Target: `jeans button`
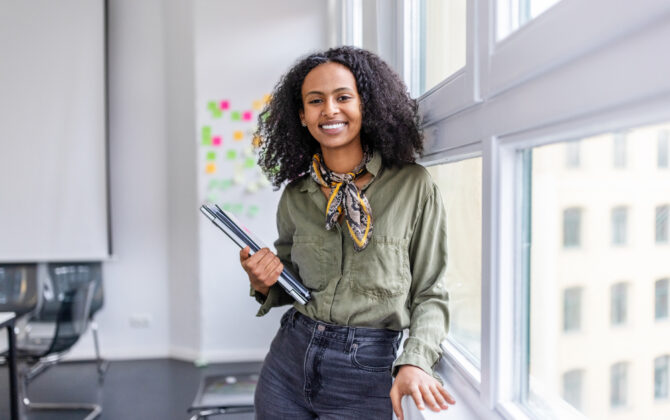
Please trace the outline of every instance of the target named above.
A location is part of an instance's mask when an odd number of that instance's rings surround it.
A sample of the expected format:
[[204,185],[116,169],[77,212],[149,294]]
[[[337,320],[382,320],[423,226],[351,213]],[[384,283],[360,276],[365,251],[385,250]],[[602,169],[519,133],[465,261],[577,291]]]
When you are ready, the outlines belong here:
[[323,325],[318,325],[318,328],[317,326],[318,331],[322,332],[325,331],[325,326]]

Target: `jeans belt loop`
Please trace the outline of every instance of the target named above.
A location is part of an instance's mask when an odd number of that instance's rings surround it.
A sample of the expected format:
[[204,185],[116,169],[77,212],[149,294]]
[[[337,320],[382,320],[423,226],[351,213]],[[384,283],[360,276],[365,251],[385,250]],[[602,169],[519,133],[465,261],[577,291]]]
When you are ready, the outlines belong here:
[[290,316],[290,321],[292,329],[293,328],[295,327],[295,321],[298,316],[299,312],[294,308],[293,307],[293,312]]
[[347,342],[345,347],[345,351],[346,353],[350,353],[354,341],[356,328],[354,327],[349,327],[348,331]]

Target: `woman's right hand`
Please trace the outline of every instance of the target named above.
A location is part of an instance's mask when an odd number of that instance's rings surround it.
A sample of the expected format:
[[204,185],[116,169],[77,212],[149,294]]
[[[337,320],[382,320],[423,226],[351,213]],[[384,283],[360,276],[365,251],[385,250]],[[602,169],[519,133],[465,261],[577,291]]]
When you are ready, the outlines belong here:
[[240,260],[242,267],[248,275],[252,288],[267,297],[270,287],[276,283],[284,267],[278,257],[267,248],[263,248],[257,252],[250,256],[250,248],[247,246],[240,251]]

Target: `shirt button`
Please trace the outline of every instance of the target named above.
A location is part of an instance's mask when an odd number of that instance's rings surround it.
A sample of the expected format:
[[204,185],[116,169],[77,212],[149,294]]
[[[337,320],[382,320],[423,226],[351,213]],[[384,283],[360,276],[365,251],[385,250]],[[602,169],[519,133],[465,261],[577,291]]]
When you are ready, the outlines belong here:
[[318,325],[318,328],[317,326],[318,331],[322,332],[325,331],[325,326],[323,325]]

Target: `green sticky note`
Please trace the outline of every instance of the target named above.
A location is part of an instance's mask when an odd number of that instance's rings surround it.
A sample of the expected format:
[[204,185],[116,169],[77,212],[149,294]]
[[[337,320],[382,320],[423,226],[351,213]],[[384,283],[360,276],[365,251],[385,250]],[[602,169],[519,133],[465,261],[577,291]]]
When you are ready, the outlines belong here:
[[241,214],[243,210],[244,206],[240,203],[237,203],[232,205],[232,212],[237,215]]
[[221,189],[225,190],[225,189],[229,188],[233,185],[233,181],[230,179],[225,179],[221,181]]
[[258,206],[254,205],[252,205],[248,207],[247,216],[252,217],[256,216],[259,210]]
[[221,110],[217,108],[216,109],[212,109],[212,114],[213,118],[221,118],[223,114]]
[[207,160],[215,160],[216,158],[216,153],[212,151],[211,151],[207,153]]
[[241,113],[238,111],[234,111],[231,113],[231,117],[232,121],[240,121],[241,119]]
[[202,144],[205,145],[211,145],[212,141],[211,134],[211,127],[209,126],[203,126],[201,134],[202,140]]
[[232,205],[229,203],[223,203],[222,207],[223,209],[223,210],[227,211],[231,211],[232,209]]
[[218,108],[216,101],[209,101],[207,105],[208,108],[213,111]]
[[244,167],[247,168],[253,168],[255,165],[255,160],[252,158],[246,158],[244,162]]
[[235,160],[237,156],[237,151],[233,149],[229,149],[231,150],[228,150],[226,155],[227,159],[231,160]]

